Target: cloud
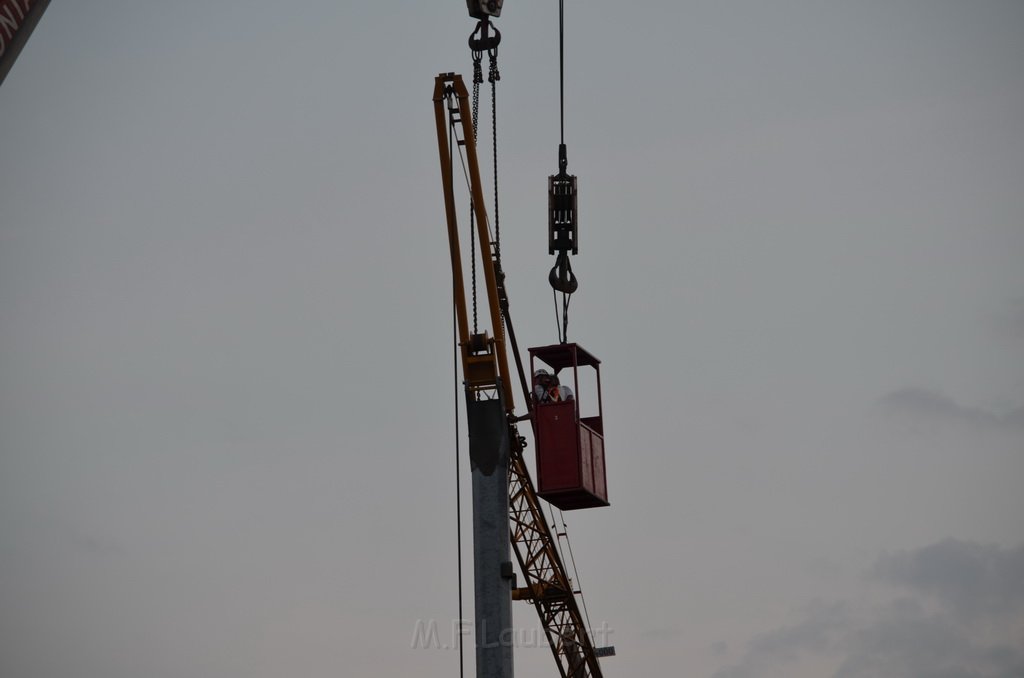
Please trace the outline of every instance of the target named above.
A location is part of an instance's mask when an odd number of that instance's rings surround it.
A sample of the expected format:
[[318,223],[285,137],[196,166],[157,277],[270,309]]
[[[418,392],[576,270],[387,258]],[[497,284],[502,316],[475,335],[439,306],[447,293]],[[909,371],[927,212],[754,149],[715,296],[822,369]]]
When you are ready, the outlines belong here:
[[952,539],[947,540],[913,551],[883,556],[872,569],[875,576],[917,593],[932,597],[963,622],[996,617],[1024,615],[1024,544],[1015,549],[1006,550],[994,545],[986,545]]
[[1003,643],[988,644],[976,641],[963,627],[947,616],[927,613],[922,605],[912,599],[900,599],[884,607],[870,621],[850,630],[844,640],[844,657],[833,678],[1020,678],[1024,669],[1024,649]]
[[962,406],[951,398],[938,392],[919,388],[910,387],[891,392],[880,398],[879,403],[885,411],[897,415],[936,421],[946,421],[966,424],[981,428],[1024,428],[1024,407],[1002,414],[990,412],[982,409]]
[[850,609],[847,603],[827,603],[815,602],[804,609],[802,619],[796,624],[775,629],[758,635],[749,642],[742,660],[738,664],[717,671],[713,678],[750,678],[787,673],[787,667],[797,663],[803,655],[828,653],[851,626]]
[[870,568],[870,578],[896,586],[899,596],[880,605],[870,606],[851,601],[817,603],[803,610],[798,622],[763,633],[750,640],[739,662],[716,672],[712,678],[743,678],[799,675],[798,667],[809,663],[834,667],[812,675],[830,675],[834,678],[1022,678],[1024,667],[1024,544],[1012,549],[951,539],[919,549],[884,555]]

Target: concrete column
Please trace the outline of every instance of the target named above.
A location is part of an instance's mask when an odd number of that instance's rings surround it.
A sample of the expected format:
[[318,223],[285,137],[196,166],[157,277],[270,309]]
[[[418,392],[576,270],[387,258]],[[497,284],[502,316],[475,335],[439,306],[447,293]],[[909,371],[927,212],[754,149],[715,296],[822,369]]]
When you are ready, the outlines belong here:
[[504,405],[500,398],[492,400],[475,400],[467,390],[467,409],[470,437],[470,455],[472,472],[476,654],[477,678],[513,678],[513,629],[512,625],[511,592],[514,585],[510,548],[508,489],[509,435]]

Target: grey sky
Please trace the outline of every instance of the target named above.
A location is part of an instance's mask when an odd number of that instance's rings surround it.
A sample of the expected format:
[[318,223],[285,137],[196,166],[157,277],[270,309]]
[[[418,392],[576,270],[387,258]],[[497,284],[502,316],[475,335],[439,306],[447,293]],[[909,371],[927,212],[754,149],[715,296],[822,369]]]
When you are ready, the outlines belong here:
[[[0,674],[20,677],[453,676],[457,654],[409,647],[417,619],[448,621],[456,614],[450,280],[430,97],[434,74],[471,69],[465,39],[472,27],[461,3],[168,3],[99,0],[51,6],[0,90]],[[1024,5],[1018,2],[626,3],[567,2],[567,138],[570,170],[580,175],[581,247],[569,334],[603,360],[610,508],[567,514],[592,620],[609,624],[619,656],[604,662],[608,675],[823,676],[1020,675],[1024,614],[1018,595],[1024,527],[1024,315]],[[545,179],[557,166],[557,54],[554,4],[509,2],[503,11],[499,111],[503,248],[518,333],[525,346],[556,341],[545,241]],[[515,657],[520,675],[554,675],[547,649],[522,648]],[[997,566],[1007,573],[964,589],[964,579]],[[532,609],[523,607],[516,622],[535,628]]]

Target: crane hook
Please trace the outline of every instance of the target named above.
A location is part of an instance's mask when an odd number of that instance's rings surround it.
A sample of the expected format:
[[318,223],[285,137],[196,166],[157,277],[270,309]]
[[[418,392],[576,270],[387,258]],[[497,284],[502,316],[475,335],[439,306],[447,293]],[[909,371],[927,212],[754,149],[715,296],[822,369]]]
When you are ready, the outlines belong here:
[[572,270],[569,256],[567,251],[561,251],[558,255],[555,264],[549,274],[549,283],[554,290],[568,294],[574,293],[578,287],[578,281]]
[[[475,52],[480,52],[496,50],[501,40],[501,34],[497,27],[492,24],[486,17],[479,20],[476,27],[468,40],[469,47]],[[493,35],[489,32],[493,29]]]

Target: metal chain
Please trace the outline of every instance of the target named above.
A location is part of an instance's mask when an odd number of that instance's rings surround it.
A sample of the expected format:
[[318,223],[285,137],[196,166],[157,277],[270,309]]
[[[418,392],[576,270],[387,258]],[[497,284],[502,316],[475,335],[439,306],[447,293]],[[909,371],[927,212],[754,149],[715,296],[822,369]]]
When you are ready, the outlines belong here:
[[471,252],[471,288],[472,304],[473,334],[478,334],[478,313],[477,290],[477,272],[475,234],[475,225],[474,210],[471,199],[470,204],[470,229],[471,242],[470,246]]
[[473,85],[472,108],[472,123],[475,137],[477,133],[478,114],[479,104],[479,91],[480,85],[483,81],[482,68],[481,62],[482,62],[483,53],[479,51],[472,51],[473,69]]
[[500,225],[498,191],[498,159],[496,101],[496,84],[500,79],[497,61],[498,51],[496,47],[488,51],[489,61],[489,69],[488,80],[491,84],[492,106],[492,144],[493,166],[494,195],[495,259],[500,267],[501,255]]
[[[471,274],[473,333],[478,335],[477,275],[475,223],[475,210],[470,196]],[[472,50],[473,70],[472,121],[475,145],[478,127],[479,89],[483,81],[482,64],[483,52]]]

